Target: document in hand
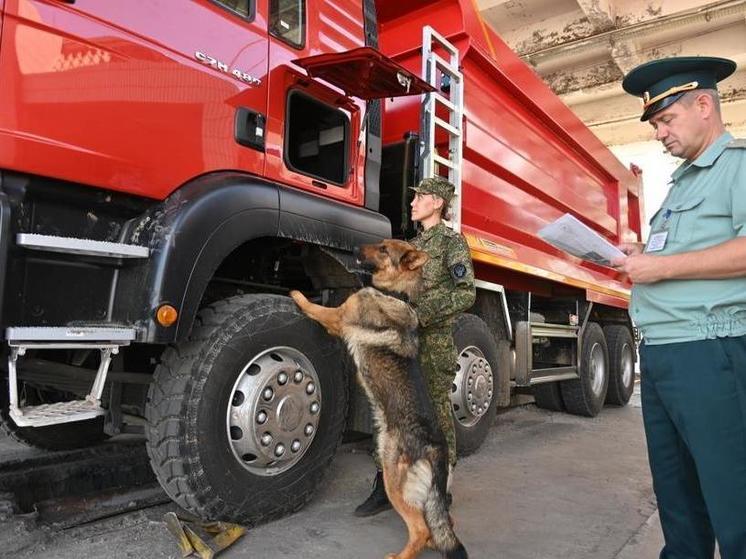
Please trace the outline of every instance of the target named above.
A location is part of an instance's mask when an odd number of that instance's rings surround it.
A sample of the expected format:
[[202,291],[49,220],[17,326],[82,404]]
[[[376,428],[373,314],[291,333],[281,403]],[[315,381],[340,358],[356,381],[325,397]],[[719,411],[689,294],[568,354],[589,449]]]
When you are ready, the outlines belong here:
[[538,233],[539,237],[556,247],[577,257],[605,266],[610,266],[614,259],[624,257],[622,252],[603,237],[594,231],[570,214],[565,215],[541,229]]

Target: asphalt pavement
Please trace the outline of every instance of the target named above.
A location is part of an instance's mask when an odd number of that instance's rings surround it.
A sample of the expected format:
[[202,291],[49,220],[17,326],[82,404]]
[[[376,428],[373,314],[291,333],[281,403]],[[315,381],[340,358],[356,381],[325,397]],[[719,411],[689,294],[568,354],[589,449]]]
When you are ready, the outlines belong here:
[[[662,544],[647,462],[638,395],[626,408],[607,408],[596,418],[583,418],[541,410],[530,404],[501,413],[479,453],[460,460],[453,488],[456,529],[472,558],[532,559],[656,559]],[[269,524],[253,528],[233,546],[219,555],[223,558],[379,559],[401,549],[407,537],[404,525],[393,510],[369,519],[356,518],[351,511],[367,496],[374,471],[372,461],[360,443],[342,446],[325,484],[310,504],[300,512]],[[164,513],[176,507],[168,505],[145,509],[61,531],[41,530],[34,539],[37,543],[17,557],[154,559],[181,556],[161,519]],[[422,559],[435,559],[438,554],[431,551],[421,554]]]

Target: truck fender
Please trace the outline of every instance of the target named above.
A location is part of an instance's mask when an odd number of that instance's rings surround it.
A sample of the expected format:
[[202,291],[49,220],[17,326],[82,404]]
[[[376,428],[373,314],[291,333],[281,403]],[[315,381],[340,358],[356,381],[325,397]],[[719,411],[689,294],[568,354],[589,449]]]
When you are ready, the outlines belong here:
[[[127,242],[150,247],[150,256],[146,265],[122,269],[113,300],[112,315],[138,327],[138,341],[148,343],[169,343],[187,338],[206,288],[218,267],[235,249],[250,240],[263,237],[288,238],[349,252],[357,244],[377,241],[390,235],[390,224],[382,215],[362,209],[348,206],[281,186],[258,178],[238,173],[225,172],[202,176],[186,184],[167,199],[128,224]],[[177,322],[170,327],[163,327],[155,321],[154,313],[159,306],[166,303],[173,305],[179,312]]]
[[[145,265],[122,269],[115,292],[112,316],[138,327],[138,341],[153,343],[168,343],[185,337],[190,329],[203,293],[212,275],[223,259],[242,243],[249,239],[277,234],[279,215],[279,193],[276,185],[237,173],[222,173],[203,176],[190,182],[128,224],[127,242],[150,247],[150,257]],[[167,303],[179,311],[178,321],[167,329],[155,321],[154,313],[158,306]]]

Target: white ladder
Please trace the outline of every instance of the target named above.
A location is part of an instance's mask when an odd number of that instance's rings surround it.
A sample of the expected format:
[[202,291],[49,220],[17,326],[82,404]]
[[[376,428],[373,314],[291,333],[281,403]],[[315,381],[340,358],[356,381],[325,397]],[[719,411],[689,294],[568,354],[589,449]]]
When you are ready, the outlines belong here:
[[[437,90],[424,95],[422,104],[423,130],[420,156],[421,160],[422,179],[440,175],[441,166],[448,168],[448,179],[455,187],[455,196],[451,204],[451,226],[456,232],[461,232],[462,154],[463,134],[464,90],[463,75],[459,68],[459,52],[451,43],[429,26],[424,26],[423,31],[423,59],[422,78]],[[437,152],[435,144],[436,133],[438,129],[444,130],[449,137],[447,158]],[[448,117],[447,121],[437,116],[436,112],[439,105],[446,109],[439,114],[447,113]],[[447,52],[450,60],[446,60],[436,53],[438,46]],[[450,86],[447,98],[441,88],[444,80],[448,80]]]
[[[118,353],[120,347],[127,345],[135,339],[136,331],[132,328],[92,327],[12,327],[6,329],[6,338],[10,347],[8,362],[9,414],[18,427],[39,427],[89,419],[105,414],[105,410],[101,407],[101,400],[112,356]],[[101,361],[90,391],[85,399],[23,407],[19,406],[17,367],[18,358],[24,355],[28,349],[96,349],[100,351]]]

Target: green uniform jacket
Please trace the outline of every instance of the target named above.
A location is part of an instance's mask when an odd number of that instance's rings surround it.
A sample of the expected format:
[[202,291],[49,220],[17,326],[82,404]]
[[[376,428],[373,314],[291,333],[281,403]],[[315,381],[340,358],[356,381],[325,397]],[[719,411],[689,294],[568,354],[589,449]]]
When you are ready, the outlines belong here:
[[425,251],[430,257],[423,269],[423,287],[421,295],[413,302],[422,328],[442,324],[451,324],[457,314],[466,310],[474,304],[476,296],[474,272],[469,249],[464,237],[441,222],[432,228],[420,232],[411,242],[417,249]]
[[[746,236],[746,140],[735,140],[727,131],[692,162],[685,162],[673,173],[670,190],[660,209],[651,220],[650,239],[655,235],[666,238],[662,247],[649,242],[645,249],[649,254],[666,255],[705,249],[735,238]],[[746,335],[746,277],[718,279],[665,280],[649,284],[635,284],[632,289],[631,316],[641,331],[647,345],[685,342],[723,337]]]

